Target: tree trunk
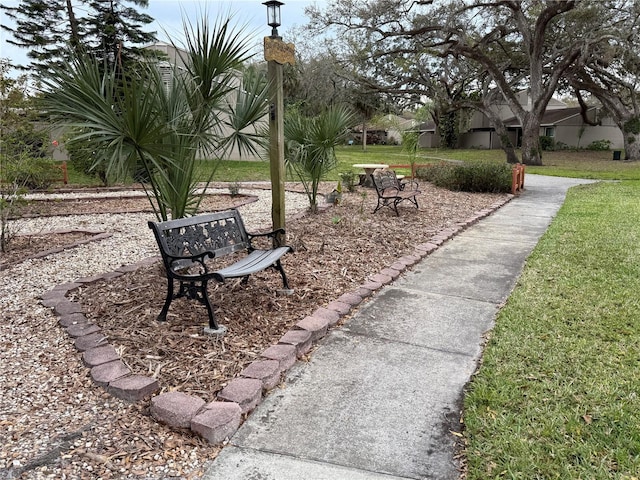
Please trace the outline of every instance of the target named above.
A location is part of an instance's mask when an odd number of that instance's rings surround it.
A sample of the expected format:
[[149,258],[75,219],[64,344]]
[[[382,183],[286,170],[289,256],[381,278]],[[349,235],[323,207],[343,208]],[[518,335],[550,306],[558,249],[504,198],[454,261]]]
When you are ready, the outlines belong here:
[[640,160],[640,138],[635,133],[631,132],[625,132],[624,135],[625,160],[634,160],[632,161]]
[[526,165],[533,165],[542,166],[542,154],[540,146],[539,135],[540,128],[539,121],[534,115],[529,114],[524,117],[522,133],[523,134],[521,152],[522,150],[522,162]]
[[80,39],[78,22],[73,10],[73,6],[71,0],[66,0],[66,4],[67,14],[69,21],[71,35],[70,36],[70,43],[76,55],[80,56],[82,52]]
[[363,135],[362,142],[362,147],[363,151],[367,152],[367,129],[366,120],[363,120],[362,135]]
[[623,133],[625,152],[625,160],[640,160],[640,115],[630,114],[622,122],[618,122]]
[[512,164],[521,163],[517,155],[514,147],[508,135],[508,132],[502,121],[496,118],[494,122],[493,122],[495,130],[499,137],[501,147],[506,155],[507,163]]

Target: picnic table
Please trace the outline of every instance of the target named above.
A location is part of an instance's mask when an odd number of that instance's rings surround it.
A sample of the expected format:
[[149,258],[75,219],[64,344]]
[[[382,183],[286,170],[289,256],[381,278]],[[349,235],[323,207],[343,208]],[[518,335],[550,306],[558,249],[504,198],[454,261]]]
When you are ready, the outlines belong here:
[[385,169],[390,166],[386,164],[377,164],[371,163],[369,164],[353,164],[353,168],[360,168],[364,170],[364,174],[361,174],[359,184],[366,187],[373,187],[371,180],[371,176],[375,170],[380,169]]

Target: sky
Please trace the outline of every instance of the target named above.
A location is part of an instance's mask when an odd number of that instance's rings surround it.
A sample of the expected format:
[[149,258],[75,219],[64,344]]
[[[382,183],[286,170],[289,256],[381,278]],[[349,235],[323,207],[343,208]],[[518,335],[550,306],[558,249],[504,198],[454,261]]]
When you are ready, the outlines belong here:
[[[267,23],[266,7],[262,4],[263,0],[149,0],[149,8],[139,10],[148,14],[155,19],[154,23],[150,24],[146,30],[151,31],[157,31],[158,41],[167,41],[167,34],[179,43],[182,29],[182,18],[188,18],[193,24],[199,19],[202,12],[207,12],[209,18],[216,19],[221,14],[225,19],[229,14],[233,15],[234,22],[241,26],[246,26],[246,31],[255,35],[256,43],[261,42],[262,37],[270,35],[271,30]],[[286,30],[307,23],[307,19],[304,13],[305,6],[316,5],[322,7],[327,4],[327,0],[284,0],[284,4],[281,8],[281,16],[282,26],[277,30],[286,42]],[[27,64],[26,49],[19,48],[7,43],[7,38],[11,38],[9,33],[0,30],[0,58],[10,58],[12,64]],[[3,4],[9,6],[18,6],[20,0],[3,0]],[[5,24],[8,20],[2,16],[0,23]]]

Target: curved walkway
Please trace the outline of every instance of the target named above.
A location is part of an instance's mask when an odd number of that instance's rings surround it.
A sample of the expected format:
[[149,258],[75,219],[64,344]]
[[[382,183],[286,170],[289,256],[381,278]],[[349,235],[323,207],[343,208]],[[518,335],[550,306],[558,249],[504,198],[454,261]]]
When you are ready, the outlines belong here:
[[382,290],[339,329],[333,330],[320,344],[308,363],[298,362],[289,372],[285,388],[271,392],[231,439],[203,477],[208,480],[328,480],[459,479],[458,463],[454,457],[463,390],[475,370],[482,351],[483,333],[492,328],[496,313],[513,288],[529,255],[563,203],[568,188],[587,181],[562,178],[527,175],[524,193],[493,214],[457,236],[416,265],[413,270]]

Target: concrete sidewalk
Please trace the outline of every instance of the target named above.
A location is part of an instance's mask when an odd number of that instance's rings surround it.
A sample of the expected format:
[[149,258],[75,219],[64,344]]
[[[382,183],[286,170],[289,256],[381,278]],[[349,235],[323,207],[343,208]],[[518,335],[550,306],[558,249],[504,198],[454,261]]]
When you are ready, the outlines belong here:
[[564,201],[567,189],[585,181],[528,175],[522,195],[445,244],[388,287],[384,288],[340,328],[333,331],[322,340],[308,363],[299,362],[289,371],[285,388],[273,390],[250,416],[212,464],[203,478],[210,480],[327,480],[458,479],[459,473],[455,457],[455,438],[450,431],[458,431],[463,389],[475,370],[481,351],[483,333],[492,328],[496,312],[511,292],[528,256]]

